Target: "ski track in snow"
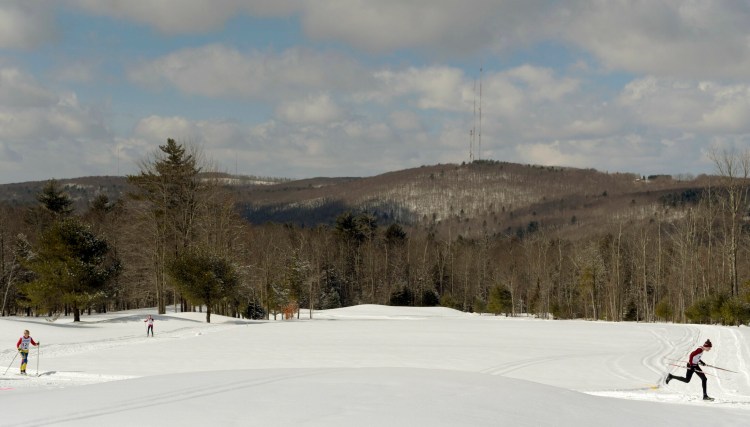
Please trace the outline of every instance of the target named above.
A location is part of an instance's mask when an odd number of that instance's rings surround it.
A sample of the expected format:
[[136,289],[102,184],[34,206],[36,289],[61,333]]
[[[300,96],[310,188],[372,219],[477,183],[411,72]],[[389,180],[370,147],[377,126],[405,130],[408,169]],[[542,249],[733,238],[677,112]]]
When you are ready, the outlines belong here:
[[316,375],[318,371],[276,375],[254,380],[238,380],[219,384],[209,385],[201,384],[184,388],[178,392],[165,395],[160,392],[151,394],[147,389],[140,397],[126,400],[119,400],[116,404],[98,407],[92,410],[83,410],[57,417],[34,418],[33,413],[22,425],[28,427],[53,425],[82,420],[129,411],[133,409],[141,409],[147,407],[161,406],[170,403],[189,400],[211,395],[264,386],[276,382],[299,377]]
[[747,360],[750,355],[750,344],[742,336],[739,330],[731,329],[733,337],[738,344],[737,347],[737,351],[735,357],[738,368],[739,375],[741,375],[750,390],[750,373]]
[[527,358],[511,362],[506,362],[483,369],[482,369],[477,372],[493,375],[498,375],[502,376],[515,371],[529,367],[550,362],[574,358],[579,357],[579,355],[556,355],[554,356],[546,356]]
[[[717,399],[712,402],[703,402],[701,395],[700,377],[694,376],[690,383],[672,382],[667,385],[664,380],[667,373],[684,375],[684,368],[670,364],[682,365],[691,351],[701,345],[706,337],[700,326],[694,325],[672,325],[679,326],[680,336],[669,336],[669,330],[662,328],[651,331],[659,345],[658,350],[643,357],[640,364],[659,375],[658,383],[653,386],[634,389],[587,391],[588,394],[607,397],[653,401],[678,404],[725,405],[750,410],[750,397],[747,393],[750,389],[750,377],[747,371],[747,359],[750,355],[750,348],[739,330],[733,327],[720,327],[718,336],[711,337],[714,347],[712,351],[704,356],[708,364],[720,366],[737,366],[737,374],[718,370],[706,369],[708,375],[708,394]],[[621,376],[625,373],[616,360],[613,364],[613,373]],[[731,354],[721,349],[735,349]],[[674,343],[681,343],[675,347]]]
[[[45,345],[42,349],[42,356],[53,357],[66,356],[98,350],[115,348],[136,343],[144,343],[154,339],[153,337],[146,337],[139,334],[109,339],[99,340],[93,340],[89,342],[81,342],[69,344],[61,344]],[[159,339],[177,339],[198,334],[215,333],[236,327],[238,325],[231,324],[227,325],[217,325],[209,328],[203,327],[184,327],[165,332],[160,332],[158,335]],[[0,358],[12,357],[16,350],[8,350],[0,351]],[[30,355],[35,356],[36,348],[33,348]]]
[[4,388],[20,390],[37,390],[41,388],[64,388],[72,386],[77,386],[135,378],[131,376],[91,374],[83,372],[71,372],[43,371],[37,376],[36,370],[28,368],[29,375],[25,376],[16,373],[12,374],[8,373],[5,377],[0,377],[0,388]]
[[[0,376],[0,389],[23,389],[60,388],[136,378],[138,376],[92,374],[84,372],[43,371],[37,372],[36,365],[32,360],[28,367],[29,375],[23,376],[17,373],[19,360],[17,356],[4,376]],[[52,358],[79,354],[84,355],[89,352],[105,349],[109,349],[136,344],[150,342],[156,339],[139,334],[107,339],[103,339],[66,344],[54,344],[42,347],[41,358]],[[159,333],[158,339],[178,339],[193,336],[223,331],[237,327],[239,325],[230,323],[211,325],[201,324],[191,327],[183,327]],[[17,352],[15,349],[0,351],[0,360],[12,360]],[[31,351],[31,357],[38,357],[35,346]],[[109,322],[105,320],[97,323],[104,323]],[[6,372],[4,367],[2,372]]]

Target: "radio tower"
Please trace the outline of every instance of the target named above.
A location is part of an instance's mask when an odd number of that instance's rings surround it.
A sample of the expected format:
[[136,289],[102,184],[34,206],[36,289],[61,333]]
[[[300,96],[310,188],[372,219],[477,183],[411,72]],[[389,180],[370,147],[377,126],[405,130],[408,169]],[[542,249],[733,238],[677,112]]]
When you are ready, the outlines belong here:
[[473,122],[472,127],[469,132],[470,136],[469,144],[470,148],[469,163],[473,163],[474,159],[473,149],[474,145],[475,134],[476,126],[476,115],[477,111],[476,106],[476,80],[475,78],[473,88],[473,93],[474,97],[473,100]]
[[480,68],[479,93],[479,125],[478,144],[478,148],[477,152],[478,160],[481,160],[481,150],[482,128],[482,80],[483,68],[481,65]]

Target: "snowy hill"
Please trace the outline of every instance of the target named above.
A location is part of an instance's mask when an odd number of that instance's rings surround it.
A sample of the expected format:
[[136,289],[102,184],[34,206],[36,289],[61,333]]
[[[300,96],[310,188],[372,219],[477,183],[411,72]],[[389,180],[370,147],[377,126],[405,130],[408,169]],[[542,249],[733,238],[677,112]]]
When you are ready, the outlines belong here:
[[[2,425],[100,426],[169,425],[442,426],[630,426],[635,425],[742,426],[750,415],[750,379],[746,366],[750,353],[748,329],[713,326],[559,321],[472,315],[444,308],[362,306],[314,312],[312,320],[249,321],[212,315],[212,324],[203,323],[204,313],[171,313],[156,316],[155,337],[146,338],[144,317],[155,310],[141,310],[86,316],[77,325],[63,317],[52,323],[42,318],[0,318],[0,331],[8,344],[0,358],[8,372],[0,378],[0,406],[3,410]],[[709,370],[709,393],[718,399],[708,404],[700,400],[700,381],[665,385],[661,379],[669,371],[681,375],[685,370],[670,365],[670,359],[682,359],[708,337],[714,342],[714,350],[705,357],[706,362],[740,372],[732,373]],[[42,346],[31,350],[28,377],[19,376],[14,345],[25,328]]]

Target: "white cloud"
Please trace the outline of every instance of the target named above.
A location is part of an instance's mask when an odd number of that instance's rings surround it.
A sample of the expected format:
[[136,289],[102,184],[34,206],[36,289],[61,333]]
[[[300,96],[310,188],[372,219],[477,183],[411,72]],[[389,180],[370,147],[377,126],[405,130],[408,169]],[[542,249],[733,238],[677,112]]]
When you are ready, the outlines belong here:
[[0,137],[7,141],[22,139],[31,141],[35,144],[43,144],[43,140],[69,137],[76,138],[99,137],[106,132],[99,113],[86,107],[80,105],[75,94],[70,92],[54,92],[38,83],[33,77],[15,68],[1,68],[0,73],[0,125]]
[[403,70],[392,70],[388,69],[374,72],[374,76],[381,83],[372,91],[355,94],[355,98],[362,102],[373,101],[384,103],[392,102],[399,97],[412,97],[415,106],[421,109],[432,109],[444,111],[472,113],[475,106],[478,110],[480,106],[480,88],[482,93],[481,107],[495,115],[516,116],[532,105],[551,102],[563,102],[563,98],[577,91],[579,84],[577,80],[565,77],[557,77],[552,69],[526,65],[500,72],[484,73],[483,78],[466,76],[462,69],[446,66],[410,67]]
[[349,90],[367,85],[369,74],[355,62],[338,54],[317,52],[300,49],[290,49],[280,53],[268,53],[256,51],[246,53],[221,45],[210,45],[201,47],[184,49],[134,67],[129,70],[129,78],[134,82],[153,87],[166,83],[185,93],[213,97],[242,97],[264,99],[277,99],[288,96],[299,96],[300,92],[328,90]]
[[[182,142],[195,143],[203,147],[205,152],[215,159],[221,169],[234,171],[236,166],[240,173],[271,176],[283,176],[300,178],[320,175],[339,176],[345,175],[360,176],[386,172],[388,167],[395,168],[405,163],[411,166],[418,166],[411,153],[415,148],[403,142],[413,142],[409,132],[399,132],[386,123],[363,118],[353,119],[342,118],[338,123],[285,122],[271,121],[258,124],[250,124],[217,120],[192,120],[182,117],[149,116],[139,121],[134,130],[133,138],[121,141],[123,151],[147,153],[170,137]],[[418,131],[414,131],[417,141],[424,140]]]
[[53,90],[41,84],[32,76],[17,68],[0,68],[0,182],[29,180],[112,173],[107,167],[111,162],[107,158],[102,164],[102,153],[110,153],[107,145],[112,141],[106,120],[106,110],[81,105],[75,93]]
[[410,131],[419,130],[423,128],[420,116],[412,111],[399,110],[401,111],[394,111],[389,115],[390,121],[395,129],[402,131]]
[[0,68],[0,106],[5,106],[17,108],[48,106],[54,104],[58,101],[58,96],[53,92],[43,87],[31,76],[24,73],[18,68]]
[[545,144],[541,143],[533,144],[527,144],[515,147],[519,157],[525,159],[525,163],[549,166],[555,166],[566,165],[577,166],[581,164],[587,164],[581,155],[566,148],[558,141]]
[[54,20],[54,6],[42,2],[23,0],[6,0],[0,4],[0,48],[9,49],[26,49],[35,47],[43,43],[54,40],[57,34],[56,26]]
[[706,130],[727,133],[745,133],[750,132],[750,85],[744,84],[717,88],[713,95],[713,101],[709,110],[704,112],[702,116],[702,125]]
[[519,81],[529,89],[527,95],[533,101],[560,101],[564,96],[573,92],[577,89],[578,83],[575,79],[569,78],[556,78],[552,69],[536,67],[529,65],[524,65],[505,72],[504,74],[514,81]]
[[337,120],[342,116],[342,111],[331,98],[328,94],[322,94],[318,95],[309,95],[304,99],[286,102],[278,106],[276,110],[278,116],[282,119],[290,123],[311,124],[321,124]]
[[[528,29],[543,27],[540,22],[548,5],[537,2],[499,2],[492,0],[474,0],[469,3],[449,0],[414,0],[406,2],[398,0],[382,0],[375,2],[363,0],[325,0],[321,1],[309,1],[302,16],[303,24],[307,33],[315,39],[343,41],[357,48],[373,52],[384,52],[405,49],[423,49],[441,54],[460,55],[490,47],[501,50],[515,43],[528,41],[533,36]],[[530,27],[532,22],[539,26]]]
[[713,76],[745,78],[750,71],[750,25],[750,9],[745,2],[717,1],[687,1],[669,0],[657,2],[612,1],[602,2],[581,1],[565,6],[569,11],[567,18],[559,20],[560,30],[564,38],[592,53],[611,69],[663,76],[676,76],[698,78]]
[[88,83],[93,81],[99,76],[99,64],[94,60],[85,60],[83,61],[74,61],[58,67],[50,77],[56,80],[67,82]]
[[0,153],[3,153],[0,157],[0,163],[7,163],[9,168],[12,163],[18,163],[22,160],[22,156],[8,144],[0,142]]
[[[630,133],[624,133],[600,138],[557,140],[546,142],[519,144],[515,147],[516,154],[521,163],[537,164],[551,166],[569,166],[583,168],[595,168],[601,171],[611,171],[641,173],[651,173],[656,170],[660,173],[672,173],[687,172],[681,166],[686,163],[696,166],[704,159],[699,150],[695,156],[685,156],[700,146],[700,141],[690,136],[678,136],[672,139],[660,139],[652,135],[648,136]],[[665,164],[665,159],[674,159],[679,157],[682,162],[679,169],[674,169],[671,164]]]
[[140,120],[136,125],[133,134],[135,137],[153,141],[162,144],[169,138],[187,142],[196,139],[203,141],[203,139],[196,124],[183,117],[176,116],[170,117],[164,117],[155,115],[151,115]]
[[[301,20],[305,33],[314,40],[343,43],[364,51],[385,53],[406,50],[441,58],[464,58],[472,54],[502,54],[544,42],[566,44],[589,53],[608,69],[661,76],[700,78],[712,77],[743,78],[750,72],[750,9],[745,2],[668,0],[653,2],[571,0],[566,2],[547,0],[516,2],[500,2],[493,0],[474,0],[468,3],[451,0],[380,0],[376,2],[363,0],[269,0],[248,2],[240,0],[70,0],[85,11],[146,24],[168,34],[200,33],[218,29],[233,17],[243,14],[258,17],[283,17]],[[7,30],[12,35],[38,26],[18,25],[19,31]],[[31,19],[41,14],[43,7],[34,13],[22,13],[24,19]],[[6,14],[20,14],[18,1]],[[18,35],[17,44],[27,39]]]
[[299,8],[299,0],[254,0],[250,2],[243,0],[70,0],[79,7],[91,13],[142,23],[153,27],[164,33],[171,34],[184,34],[205,32],[218,29],[229,19],[239,14],[246,14],[258,16],[282,16],[293,12]]
[[310,3],[301,16],[307,32],[312,38],[341,41],[370,52],[384,52],[413,49],[441,56],[461,57],[467,54],[485,51],[500,53],[546,41],[562,42],[588,51],[610,69],[665,76],[701,77],[716,76],[743,78],[750,70],[750,10],[744,2],[667,0],[658,2],[602,1],[577,0],[565,2],[543,1],[512,2],[478,1],[464,3],[447,0],[413,1],[383,0],[376,2],[361,0],[331,0]]
[[743,133],[750,132],[750,85],[746,84],[727,85],[716,82],[667,79],[660,79],[652,76],[632,81],[626,86],[619,97],[619,102],[630,110],[640,123],[647,124],[658,129],[687,131],[707,133]]
[[410,67],[404,70],[384,70],[373,73],[379,84],[374,91],[358,93],[357,97],[364,100],[372,100],[380,102],[391,102],[395,97],[406,96],[415,97],[415,104],[421,109],[460,110],[465,109],[464,91],[466,83],[463,77],[463,73],[460,69],[451,67],[426,67],[422,68]]
[[619,125],[611,119],[602,117],[599,117],[591,120],[584,120],[578,119],[571,122],[560,131],[559,135],[562,136],[587,137],[611,135],[617,132]]

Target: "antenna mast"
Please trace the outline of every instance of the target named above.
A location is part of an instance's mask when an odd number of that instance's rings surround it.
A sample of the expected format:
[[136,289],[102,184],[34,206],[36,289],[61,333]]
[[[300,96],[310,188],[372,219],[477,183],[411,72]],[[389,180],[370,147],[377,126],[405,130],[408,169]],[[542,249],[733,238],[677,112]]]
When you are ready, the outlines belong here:
[[481,150],[482,128],[482,80],[483,68],[481,65],[480,68],[479,93],[479,125],[478,148],[477,153],[479,161],[481,159]]
[[475,137],[476,129],[476,115],[477,111],[476,102],[476,97],[477,83],[475,78],[473,86],[473,120],[472,129],[470,129],[470,149],[469,162],[473,164],[474,158],[473,150]]

